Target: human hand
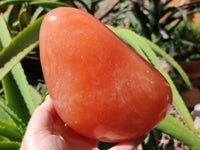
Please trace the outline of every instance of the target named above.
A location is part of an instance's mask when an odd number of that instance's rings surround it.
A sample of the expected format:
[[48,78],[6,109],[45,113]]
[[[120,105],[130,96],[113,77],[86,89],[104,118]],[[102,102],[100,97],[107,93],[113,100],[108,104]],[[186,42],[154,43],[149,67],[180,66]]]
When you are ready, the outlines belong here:
[[[98,141],[84,137],[81,136],[70,128],[65,126],[63,121],[60,119],[55,110],[51,100],[50,96],[47,96],[43,104],[40,105],[34,112],[29,122],[20,150],[74,150],[98,150],[97,145],[98,147]],[[122,142],[111,148],[110,150],[131,150],[133,149],[145,139],[145,135],[137,140],[131,141]]]

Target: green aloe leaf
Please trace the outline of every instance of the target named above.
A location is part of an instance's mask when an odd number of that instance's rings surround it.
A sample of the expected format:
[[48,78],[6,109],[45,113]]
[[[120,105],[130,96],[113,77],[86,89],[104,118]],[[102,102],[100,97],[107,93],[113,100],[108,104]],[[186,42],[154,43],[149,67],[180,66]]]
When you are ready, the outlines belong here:
[[55,2],[44,0],[40,0],[42,1],[33,1],[29,4],[36,5],[48,8],[52,9],[58,7],[69,7],[71,6],[67,4],[62,2]]
[[9,141],[0,141],[0,149],[3,150],[15,150],[19,149],[21,144],[19,143],[21,142]]
[[4,110],[0,108],[0,119],[4,120],[8,122],[10,122],[10,118],[8,114],[7,113],[3,111]]
[[2,0],[4,1],[0,1],[0,9],[3,8],[4,8],[8,6],[13,4],[14,5],[22,4],[22,3],[30,1],[28,0]]
[[[1,26],[0,35],[0,42],[2,46],[8,45],[8,44],[10,41],[10,35],[9,31],[7,27],[7,25],[4,18],[3,14],[0,14],[0,28]],[[1,49],[0,52],[0,56],[2,52],[2,51]]]
[[45,0],[3,0],[5,1],[0,1],[0,9],[3,8],[7,7],[8,6],[13,4],[14,5],[19,5],[24,3],[28,3],[32,5],[35,5],[44,7],[52,9],[52,8],[61,7],[67,7],[71,6],[67,4],[62,2],[58,2]]
[[0,80],[25,56],[32,50],[36,47],[38,47],[39,31],[41,23],[43,19],[43,17],[41,17],[32,24],[30,25],[21,32],[12,40],[8,46],[3,49],[0,53]]
[[2,105],[5,105],[6,108],[8,106],[3,102],[6,101],[0,98],[0,119],[8,122],[17,126],[17,122],[15,122],[12,118],[7,112],[8,111],[4,111],[6,110],[2,108]]
[[14,28],[13,25],[16,20],[16,17],[15,19],[18,9],[18,7],[16,6],[10,6],[10,9],[8,10],[4,13],[4,17],[7,23],[11,30],[12,29]]
[[28,123],[29,119],[30,119],[31,115],[36,107],[31,94],[27,80],[22,67],[20,63],[18,63],[3,79],[2,81],[5,95],[7,103],[8,106],[22,119],[24,123]]
[[0,136],[0,142],[3,141],[10,141],[10,139],[1,135]]
[[161,123],[156,126],[156,129],[160,130],[165,133],[172,136],[173,137],[183,142],[187,145],[193,150],[199,150],[200,146],[200,139],[190,130],[182,124],[177,120],[171,116],[169,115],[167,115],[167,116]]
[[33,14],[31,18],[30,23],[32,23],[41,15],[44,10],[44,8],[42,7],[38,7]]
[[9,116],[12,121],[12,123],[14,123],[18,126],[24,123],[22,123],[22,120],[9,108],[0,98],[0,109]]
[[186,126],[196,134],[197,134],[197,132],[195,128],[194,129],[194,124],[192,119],[187,108],[184,103],[178,91],[173,83],[173,80],[172,82],[171,78],[168,77],[168,81],[172,89],[173,95],[173,104],[175,107],[177,111],[180,115],[184,122]]
[[29,9],[30,9],[29,5],[23,4],[19,12],[18,17],[19,24],[20,30],[22,30],[29,24],[31,17],[31,13]]
[[[2,79],[3,86],[6,99],[6,101],[9,107],[22,119],[24,123],[27,123],[36,106],[35,106],[29,87],[27,80],[22,67],[20,63],[18,63],[18,64],[14,66],[10,72]],[[1,36],[5,36],[7,38],[6,41],[3,46],[6,46],[11,40],[11,39],[8,28],[6,25],[6,23],[2,24],[0,24],[0,25],[2,29],[7,31],[7,33],[5,33]],[[4,20],[3,16],[0,18],[1,22],[4,22]]]
[[21,140],[23,136],[19,129],[15,126],[14,126],[11,124],[7,122],[0,119],[0,135],[4,136],[10,139],[10,140],[17,141],[21,141]]

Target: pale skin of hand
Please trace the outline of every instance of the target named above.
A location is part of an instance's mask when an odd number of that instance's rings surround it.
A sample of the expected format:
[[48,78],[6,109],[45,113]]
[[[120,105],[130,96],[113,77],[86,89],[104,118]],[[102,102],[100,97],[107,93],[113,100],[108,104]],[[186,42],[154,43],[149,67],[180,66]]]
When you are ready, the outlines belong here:
[[[70,128],[65,126],[64,127],[64,122],[60,119],[55,110],[51,100],[50,96],[47,96],[43,104],[36,108],[30,120],[24,137],[22,143],[20,150],[100,150],[97,148],[98,142],[98,141],[81,136]],[[145,139],[145,135],[136,140],[122,142],[111,148],[110,150],[132,150]]]

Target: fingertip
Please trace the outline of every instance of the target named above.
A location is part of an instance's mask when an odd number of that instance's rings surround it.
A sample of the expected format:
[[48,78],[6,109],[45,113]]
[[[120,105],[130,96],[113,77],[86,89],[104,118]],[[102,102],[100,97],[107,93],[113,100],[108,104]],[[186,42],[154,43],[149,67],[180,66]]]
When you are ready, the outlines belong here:
[[51,99],[49,95],[47,95],[44,100],[35,110],[31,118],[34,118],[36,116],[38,118],[42,117],[44,113],[49,115],[52,116],[53,116],[54,112],[55,113],[53,104]]
[[47,95],[44,99],[42,103],[43,105],[43,103],[47,103],[47,102],[51,101],[51,99],[50,95]]
[[50,100],[51,98],[49,94],[46,96],[44,101]]
[[134,140],[131,140],[118,143],[118,144],[110,149],[108,150],[133,150],[140,144],[144,141],[147,136],[147,134],[144,135]]
[[40,105],[43,105],[43,108],[45,104],[45,107],[49,107],[52,108],[53,106],[52,100],[50,96],[51,95],[47,95],[44,99],[43,103]]
[[109,149],[110,150],[133,150],[137,147],[136,146],[129,144],[121,144],[121,142],[118,146],[118,144],[115,146]]

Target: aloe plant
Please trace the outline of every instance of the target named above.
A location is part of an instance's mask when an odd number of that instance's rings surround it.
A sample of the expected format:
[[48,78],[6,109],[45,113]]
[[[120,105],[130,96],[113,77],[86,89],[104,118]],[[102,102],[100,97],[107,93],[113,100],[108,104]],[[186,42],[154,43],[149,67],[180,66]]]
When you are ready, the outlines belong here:
[[[1,13],[0,20],[0,77],[3,94],[0,97],[0,149],[18,149],[19,147],[26,129],[27,124],[35,108],[37,107],[39,103],[43,101],[44,95],[42,95],[35,89],[31,87],[24,72],[24,69],[21,63],[31,52],[38,50],[39,42],[38,42],[40,26],[43,19],[43,15],[50,10],[56,7],[63,6],[70,6],[64,2],[58,1],[54,2],[41,0],[31,0],[27,1],[23,0],[5,0],[0,2],[0,8],[10,8],[6,11]],[[157,126],[155,128],[181,141],[187,145],[192,149],[198,149],[200,146],[200,140],[197,135],[192,119],[183,101],[170,76],[162,70],[158,61],[157,55],[161,57],[167,61],[173,67],[178,71],[186,85],[190,88],[191,84],[190,81],[185,73],[173,58],[172,58],[158,46],[150,41],[150,40],[128,29],[118,28],[114,28],[111,26],[107,26],[116,34],[136,51],[143,57],[158,69],[169,82],[173,93],[173,104],[176,109],[182,118],[184,124],[176,120],[176,119],[169,115]],[[149,145],[151,141],[147,138],[145,141],[145,145]],[[78,1],[85,4],[90,1]],[[18,18],[15,19],[17,13]],[[87,6],[88,10],[91,7]]]
[[[200,12],[200,1],[198,0],[181,4],[177,6],[173,6],[167,5],[173,0],[168,0],[164,1],[160,0],[149,0],[145,1],[135,0],[128,0],[125,2],[120,3],[121,9],[119,10],[124,10],[128,8],[130,9],[128,10],[122,14],[115,16],[116,19],[120,19],[124,17],[121,16],[124,15],[130,20],[131,25],[137,33],[144,36],[149,39],[155,43],[162,45],[163,43],[167,42],[171,44],[169,52],[171,56],[173,56],[176,46],[177,42],[178,43],[186,45],[188,44],[191,45],[193,41],[188,41],[182,37],[181,38],[183,39],[176,39],[173,35],[174,29],[175,31],[177,27],[181,22],[186,28],[188,21],[188,16],[196,13]],[[129,8],[130,7],[129,3],[131,3],[133,7]]]

